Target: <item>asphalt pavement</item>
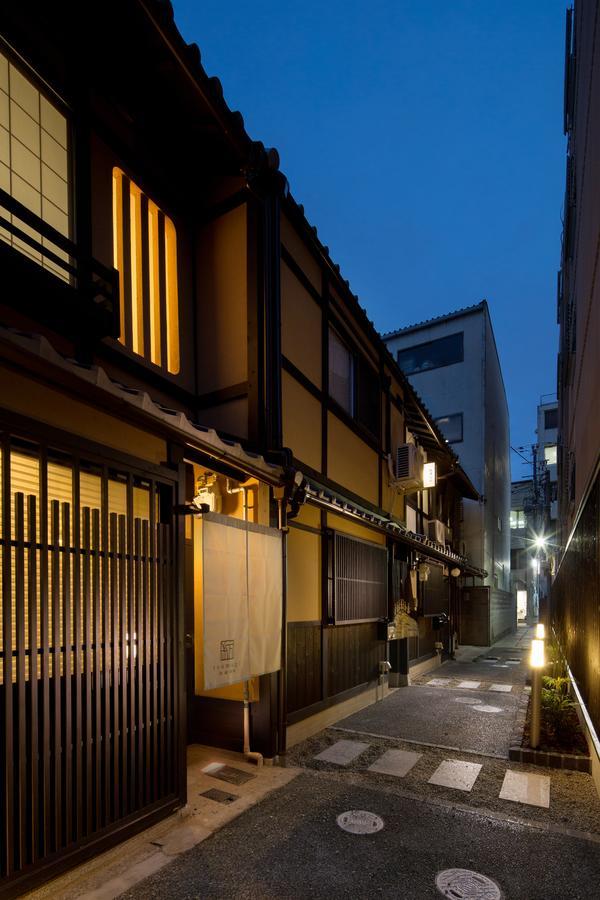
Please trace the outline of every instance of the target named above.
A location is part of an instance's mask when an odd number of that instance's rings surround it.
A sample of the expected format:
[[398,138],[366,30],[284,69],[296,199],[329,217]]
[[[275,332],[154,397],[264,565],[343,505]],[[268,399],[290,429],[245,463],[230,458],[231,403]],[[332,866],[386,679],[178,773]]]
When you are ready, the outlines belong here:
[[[441,897],[435,883],[440,871],[456,868],[471,870],[498,883],[504,900],[588,900],[596,896],[600,877],[600,845],[592,840],[583,840],[483,814],[391,794],[363,783],[348,784],[325,773],[305,773],[128,893],[126,898],[203,898],[239,898],[243,900],[286,900],[290,898],[408,898],[417,900]],[[365,835],[345,833],[337,824],[337,816],[348,810],[365,810],[383,818],[383,830]],[[482,893],[470,895],[485,898],[492,895]]]

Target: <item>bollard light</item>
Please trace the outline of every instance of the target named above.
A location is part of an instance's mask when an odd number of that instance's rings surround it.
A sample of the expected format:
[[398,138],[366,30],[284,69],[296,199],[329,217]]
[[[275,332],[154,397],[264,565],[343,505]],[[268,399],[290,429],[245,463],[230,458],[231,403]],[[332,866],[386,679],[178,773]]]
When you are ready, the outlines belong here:
[[539,639],[544,640],[545,638],[545,627],[543,623],[538,623],[536,626],[536,639]]
[[532,668],[537,669],[545,667],[544,641],[541,639],[533,639],[531,643],[531,649],[530,664]]

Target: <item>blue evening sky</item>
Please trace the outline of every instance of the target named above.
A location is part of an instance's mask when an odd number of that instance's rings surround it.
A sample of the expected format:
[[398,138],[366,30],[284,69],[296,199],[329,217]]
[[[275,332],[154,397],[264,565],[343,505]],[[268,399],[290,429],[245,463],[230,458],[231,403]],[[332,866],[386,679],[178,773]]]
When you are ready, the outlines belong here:
[[[278,149],[292,191],[378,328],[384,332],[488,298],[509,402],[513,446],[534,442],[536,408],[540,395],[556,391],[556,273],[559,263],[565,144],[562,132],[562,102],[565,0],[330,0],[283,3],[272,0],[174,0],[176,21],[186,40],[198,42],[206,71],[221,78],[229,107],[241,110],[250,136]],[[513,454],[513,479],[527,476],[527,470]]]

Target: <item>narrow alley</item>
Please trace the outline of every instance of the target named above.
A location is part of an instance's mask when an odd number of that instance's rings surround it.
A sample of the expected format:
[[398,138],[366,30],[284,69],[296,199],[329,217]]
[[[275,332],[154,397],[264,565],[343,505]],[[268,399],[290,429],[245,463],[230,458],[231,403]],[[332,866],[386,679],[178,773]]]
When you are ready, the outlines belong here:
[[[128,898],[204,897],[278,898],[309,897],[428,897],[475,898],[514,900],[586,900],[600,877],[600,803],[590,775],[516,763],[508,760],[508,751],[520,704],[527,695],[526,664],[530,630],[523,628],[489,649],[464,648],[435,672],[290,749],[282,769],[254,769],[239,757],[208,750],[202,785],[190,790],[191,822],[196,818],[205,825],[225,807],[229,820],[213,818],[213,826],[196,831],[197,846],[172,853],[150,834],[132,840],[132,853],[122,848],[119,865],[98,859],[90,876],[62,889],[59,896],[103,900],[118,894]],[[248,801],[246,790],[279,772],[282,779]],[[126,872],[142,842],[147,844],[145,861],[136,868],[135,885]],[[343,815],[361,810],[355,821]]]

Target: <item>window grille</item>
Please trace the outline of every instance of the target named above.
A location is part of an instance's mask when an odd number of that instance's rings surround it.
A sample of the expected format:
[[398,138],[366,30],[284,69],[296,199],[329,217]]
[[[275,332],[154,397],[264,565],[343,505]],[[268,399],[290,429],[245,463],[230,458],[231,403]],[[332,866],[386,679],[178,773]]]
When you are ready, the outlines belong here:
[[336,532],[333,536],[333,604],[334,620],[336,624],[345,623],[371,621],[386,617],[388,612],[388,603],[387,548],[345,536]]
[[179,347],[179,328],[176,231],[172,221],[120,168],[113,168],[113,221],[114,265],[120,274],[120,342],[134,353],[143,357],[168,373],[177,374],[180,368]]

